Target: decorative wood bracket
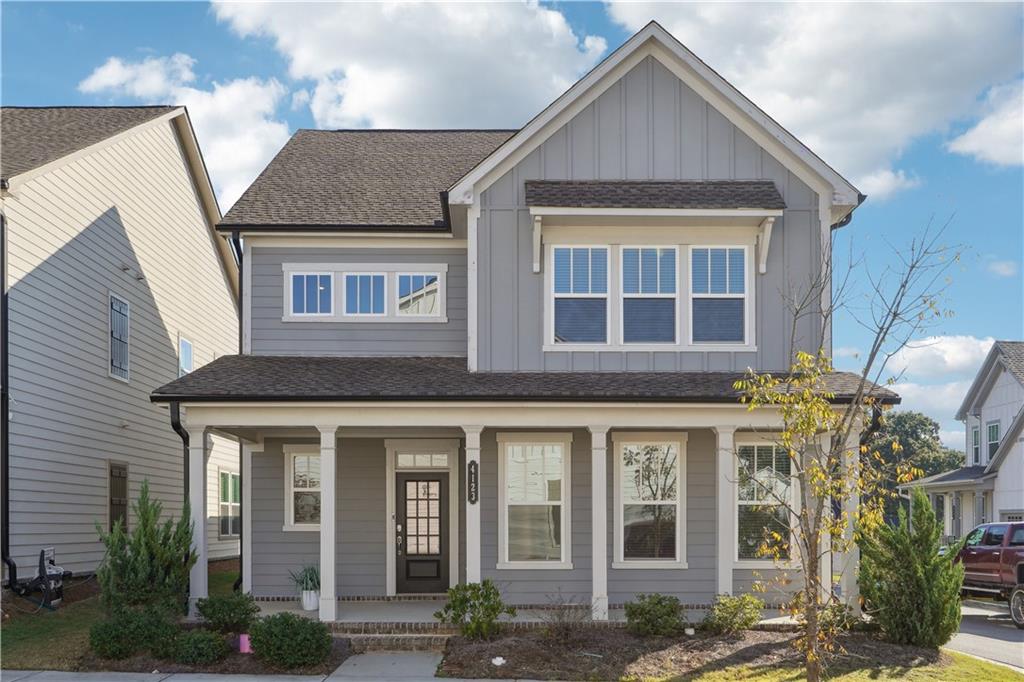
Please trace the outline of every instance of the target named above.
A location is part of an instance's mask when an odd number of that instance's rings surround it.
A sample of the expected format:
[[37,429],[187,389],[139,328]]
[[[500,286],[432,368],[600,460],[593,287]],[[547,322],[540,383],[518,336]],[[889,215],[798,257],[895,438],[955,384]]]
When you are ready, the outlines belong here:
[[542,241],[542,216],[534,214],[533,219],[532,245],[533,247],[533,260],[532,271],[535,273],[541,273],[542,251],[541,247]]
[[766,265],[772,233],[773,225],[776,219],[775,217],[765,217],[760,224],[760,232],[758,236],[758,270],[760,274],[766,274]]

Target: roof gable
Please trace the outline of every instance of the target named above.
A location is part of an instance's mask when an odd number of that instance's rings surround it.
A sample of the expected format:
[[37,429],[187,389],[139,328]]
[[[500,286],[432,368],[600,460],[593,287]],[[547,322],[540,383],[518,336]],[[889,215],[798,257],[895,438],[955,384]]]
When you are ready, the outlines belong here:
[[838,221],[850,212],[864,198],[855,187],[681,44],[656,22],[651,22],[603,61],[495,151],[456,182],[450,189],[450,202],[469,205],[484,190],[530,153],[644,59],[652,56],[802,180],[833,204],[832,221]]
[[1024,342],[1018,341],[1002,341],[998,340],[994,343],[966,394],[964,399],[956,415],[956,419],[963,421],[985,400],[1001,371],[1005,371],[1024,387]]

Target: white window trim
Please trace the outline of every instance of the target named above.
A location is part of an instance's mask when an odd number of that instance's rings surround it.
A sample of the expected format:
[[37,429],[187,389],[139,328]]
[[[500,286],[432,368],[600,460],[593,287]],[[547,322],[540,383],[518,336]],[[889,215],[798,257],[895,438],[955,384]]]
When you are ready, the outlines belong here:
[[[283,291],[285,292],[282,315],[282,322],[321,323],[344,323],[375,324],[382,323],[440,324],[447,323],[447,263],[282,263],[284,276]],[[399,315],[397,311],[397,274],[426,274],[435,275],[439,277],[440,314],[432,316],[412,315]],[[300,274],[330,274],[332,278],[332,312],[328,314],[291,314],[291,276]],[[345,310],[345,275],[384,275],[384,314],[361,313],[347,314]],[[391,292],[395,292],[393,301]]]
[[[753,291],[754,284],[753,269],[754,265],[751,260],[751,248],[744,244],[690,244],[687,251],[687,312],[686,317],[688,328],[687,338],[690,346],[699,349],[721,347],[734,349],[746,349],[754,346],[754,319],[755,311]],[[698,294],[693,291],[692,274],[693,253],[694,249],[742,249],[744,256],[744,294]],[[693,301],[698,298],[724,299],[722,298],[744,299],[744,338],[742,342],[713,341],[705,342],[695,342],[693,338]]]
[[[284,490],[285,496],[283,532],[303,532],[307,531],[318,532],[321,524],[294,524],[293,507],[293,464],[295,455],[314,455],[320,458],[321,452],[319,446],[315,444],[283,444]],[[323,481],[321,481],[320,492],[323,496]],[[321,500],[321,508],[323,508],[323,500]]]
[[[353,318],[363,318],[374,319],[387,318],[391,309],[389,298],[389,293],[392,289],[389,285],[389,280],[388,273],[383,271],[376,271],[358,272],[346,271],[342,273],[342,290],[340,299],[342,303],[340,312],[343,320],[349,320]],[[368,276],[372,278],[378,276],[382,277],[383,281],[383,312],[379,313],[349,313],[347,309],[347,299],[348,277]]]
[[[777,568],[793,569],[799,565],[796,530],[791,525],[790,534],[790,555],[788,559],[779,561],[770,558],[760,559],[740,559],[738,555],[739,545],[738,539],[739,525],[739,448],[747,446],[772,446],[778,448],[778,437],[767,434],[747,434],[734,438],[733,470],[734,484],[731,486],[733,490],[733,539],[734,551],[732,559],[734,568],[750,568],[754,569]],[[792,508],[798,514],[801,510],[801,495],[798,477],[791,471],[790,495]]]
[[[195,368],[195,345],[187,338],[179,333],[178,344],[178,374],[179,378],[192,372]],[[191,366],[188,371],[183,373],[182,360],[182,344],[188,344],[191,352]]]
[[[618,247],[618,289],[619,331],[618,340],[620,345],[632,349],[644,346],[653,346],[663,349],[678,345],[680,336],[679,292],[680,288],[679,279],[680,270],[678,246],[649,244],[642,245],[624,244]],[[652,248],[658,250],[670,250],[674,252],[675,274],[675,292],[671,294],[658,293],[654,294],[627,294],[624,290],[624,252],[627,248],[640,250]],[[675,321],[673,328],[673,340],[669,342],[626,342],[625,337],[625,329],[624,314],[625,302],[627,298],[632,299],[670,299],[674,301]],[[660,289],[661,262],[659,253],[657,272],[656,278]]]
[[[223,534],[221,531],[220,518],[221,520],[221,510],[224,505],[228,505],[229,511],[233,507],[238,507],[238,516],[241,517],[241,500],[226,503],[221,501],[221,496],[222,492],[220,488],[222,474],[226,474],[240,478],[240,474],[236,471],[230,469],[218,467],[217,474],[217,480],[218,490],[217,503],[218,521],[217,525],[218,533],[218,539],[238,539],[241,534]],[[240,480],[239,491],[241,494],[241,482]]]
[[[325,269],[316,270],[310,269],[308,270],[290,270],[285,272],[285,287],[284,320],[305,320],[319,318],[334,318],[337,305],[337,293],[335,273]],[[331,312],[325,313],[298,313],[293,310],[293,276],[329,276],[331,289]]]
[[[572,433],[539,432],[535,433],[515,432],[513,433],[497,433],[498,459],[498,557],[496,570],[571,570],[573,566],[571,555],[572,536],[571,517],[571,475]],[[506,448],[508,444],[559,445],[563,446],[563,470],[561,494],[561,502],[562,556],[560,561],[508,561],[508,538],[507,517],[509,505],[506,493],[507,455]]]
[[978,424],[971,427],[971,436],[972,440],[971,444],[972,462],[973,465],[981,465],[981,450],[980,427]]
[[[108,376],[116,380],[126,383],[130,383],[131,371],[131,305],[127,298],[115,292],[108,290],[107,308],[108,318],[107,336],[108,344],[107,362]],[[113,340],[112,335],[113,311],[112,313],[111,302],[115,299],[127,306],[126,321],[127,330],[126,353],[126,376],[122,377],[113,372],[112,361]]]
[[[984,455],[985,463],[989,462],[995,453],[992,449],[992,445],[995,444],[997,453],[1000,442],[1002,441],[1001,420],[988,420],[985,425],[986,429],[986,435]],[[995,441],[991,441],[990,430],[995,425],[997,432],[997,438]]]
[[[547,330],[546,335],[547,345],[556,350],[595,349],[608,349],[612,336],[612,304],[614,278],[612,274],[613,252],[608,244],[573,244],[560,243],[548,245],[546,251],[547,263],[551,266],[544,268],[547,292],[546,303],[547,309],[546,322]],[[555,248],[569,248],[606,249],[606,294],[597,294],[555,293],[554,272],[554,252]],[[606,304],[606,342],[555,342],[555,297],[560,298],[604,299]],[[570,264],[572,259],[570,250]],[[570,283],[572,278],[570,273]]]
[[[393,301],[394,305],[394,316],[402,320],[411,321],[422,320],[437,321],[441,318],[446,318],[445,293],[444,289],[445,285],[443,273],[436,271],[404,270],[399,270],[394,273]],[[437,312],[430,314],[413,314],[400,312],[400,294],[399,279],[403,276],[415,276],[436,277],[438,302]]]
[[[613,468],[614,490],[614,554],[612,564],[612,569],[688,569],[686,546],[687,537],[686,528],[687,487],[686,464],[687,432],[612,432],[614,450]],[[624,554],[624,501],[622,497],[623,473],[623,447],[627,445],[660,444],[673,443],[677,449],[677,501],[676,546],[677,556],[673,559],[625,559]]]

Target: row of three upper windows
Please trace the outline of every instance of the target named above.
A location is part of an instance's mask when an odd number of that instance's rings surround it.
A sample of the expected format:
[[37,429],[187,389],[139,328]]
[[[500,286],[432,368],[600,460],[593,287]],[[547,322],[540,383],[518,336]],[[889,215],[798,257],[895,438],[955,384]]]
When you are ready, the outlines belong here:
[[[609,266],[609,247],[556,247],[552,248],[553,343],[558,344],[608,344],[610,337],[617,336],[621,344],[678,344],[680,339],[679,308],[679,265],[677,247],[620,247],[618,271],[611,272]],[[745,247],[694,247],[690,249],[689,306],[689,344],[713,343],[742,344],[747,343],[747,253]],[[611,312],[615,303],[619,323],[614,326]],[[618,286],[609,285],[610,275],[614,275]]]
[[[353,317],[387,317],[391,316],[439,318],[442,310],[442,275],[438,273],[345,273],[341,279],[343,291],[341,295],[343,315]],[[290,276],[290,312],[292,317],[332,317],[336,316],[335,295],[335,274],[330,272],[293,272]],[[394,292],[389,300],[389,291]]]

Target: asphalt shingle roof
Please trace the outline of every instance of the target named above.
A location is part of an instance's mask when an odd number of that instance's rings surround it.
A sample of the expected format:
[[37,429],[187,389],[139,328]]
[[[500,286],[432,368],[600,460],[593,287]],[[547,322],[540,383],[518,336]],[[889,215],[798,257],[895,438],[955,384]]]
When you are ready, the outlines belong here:
[[785,203],[774,183],[769,180],[744,180],[684,181],[662,180],[620,181],[593,180],[579,181],[532,180],[525,183],[526,204],[533,206],[592,208],[655,208],[678,209],[785,209]]
[[[925,485],[929,486],[967,481],[972,481],[982,477],[987,467],[983,465],[973,465],[964,467],[940,474],[924,482]],[[915,486],[918,482],[913,482],[904,486],[906,488]]]
[[1003,362],[1010,373],[1014,375],[1017,380],[1024,384],[1024,341],[996,341],[995,344],[1002,356]]
[[174,110],[174,106],[149,106],[141,107],[0,107],[0,179],[7,180],[73,153]]
[[440,194],[510,137],[515,130],[349,130],[345,131],[299,130],[288,142],[225,216],[220,225],[222,229],[238,226],[318,226],[389,229],[437,229],[436,223],[443,218]]
[[[681,402],[736,402],[739,395],[732,384],[743,376],[743,372],[468,372],[465,358],[437,357],[323,357],[234,355],[222,357],[189,374],[155,390],[151,397],[155,401],[183,400],[191,402],[250,401],[417,400],[566,400],[586,402],[620,401]],[[839,403],[850,399],[857,385],[857,375],[837,371],[828,378],[829,387]],[[878,386],[875,395],[888,404],[899,403],[899,395]]]

